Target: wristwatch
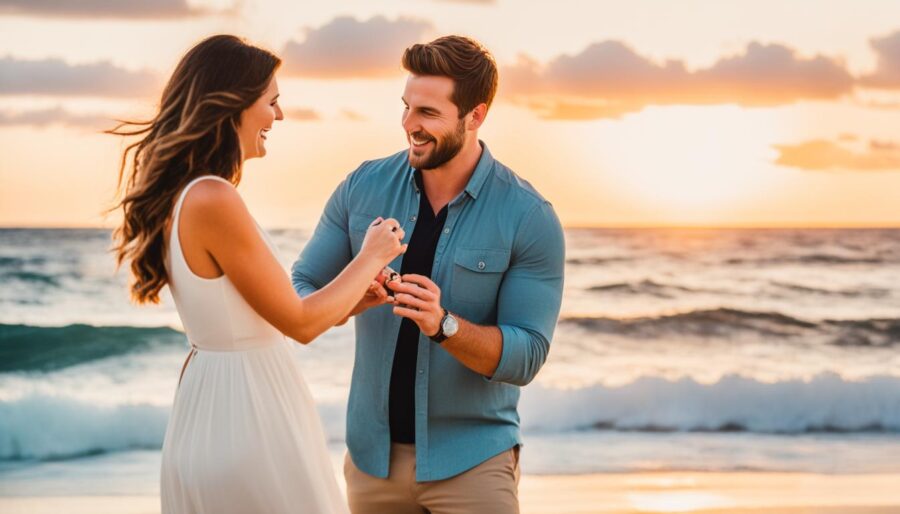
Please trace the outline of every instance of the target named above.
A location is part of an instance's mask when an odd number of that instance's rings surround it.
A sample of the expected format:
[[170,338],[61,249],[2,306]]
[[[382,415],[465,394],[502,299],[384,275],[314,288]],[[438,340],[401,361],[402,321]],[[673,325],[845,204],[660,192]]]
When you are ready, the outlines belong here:
[[439,328],[438,332],[430,337],[431,340],[437,343],[441,343],[456,334],[459,328],[458,320],[445,309],[443,309],[444,315],[439,324]]

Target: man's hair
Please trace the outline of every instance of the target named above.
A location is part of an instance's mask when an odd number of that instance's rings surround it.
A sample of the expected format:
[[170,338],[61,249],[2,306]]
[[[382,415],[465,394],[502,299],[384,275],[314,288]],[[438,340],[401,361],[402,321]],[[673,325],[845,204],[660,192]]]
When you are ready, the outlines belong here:
[[425,44],[415,44],[405,50],[402,59],[402,66],[412,74],[423,76],[444,76],[453,80],[455,86],[450,100],[458,107],[460,119],[478,105],[484,102],[489,108],[496,92],[498,81],[498,71],[493,57],[488,50],[475,40],[463,36],[452,35],[442,37]]

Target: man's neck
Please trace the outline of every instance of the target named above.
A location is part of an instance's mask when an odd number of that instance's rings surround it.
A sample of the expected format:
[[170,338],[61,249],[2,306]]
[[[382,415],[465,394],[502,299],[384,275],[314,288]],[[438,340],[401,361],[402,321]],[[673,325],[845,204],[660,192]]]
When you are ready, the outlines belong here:
[[428,170],[423,170],[422,177],[425,193],[433,210],[436,214],[445,206],[463,191],[468,183],[480,159],[483,150],[476,137],[466,143],[455,157],[440,167]]

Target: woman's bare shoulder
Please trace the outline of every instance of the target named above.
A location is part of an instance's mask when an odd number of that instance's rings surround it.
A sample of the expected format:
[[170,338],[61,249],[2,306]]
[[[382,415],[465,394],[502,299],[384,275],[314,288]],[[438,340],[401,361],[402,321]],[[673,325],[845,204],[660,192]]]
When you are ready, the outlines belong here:
[[181,214],[183,228],[193,229],[204,233],[203,239],[228,232],[233,234],[254,226],[251,216],[241,196],[232,184],[214,179],[199,181],[188,191],[183,202]]

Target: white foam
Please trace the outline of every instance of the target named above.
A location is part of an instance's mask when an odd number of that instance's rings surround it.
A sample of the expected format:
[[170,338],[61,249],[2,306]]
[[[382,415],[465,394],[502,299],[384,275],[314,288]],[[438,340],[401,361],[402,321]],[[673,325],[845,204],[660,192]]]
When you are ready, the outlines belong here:
[[[673,381],[648,376],[619,387],[597,385],[571,390],[552,389],[536,383],[524,388],[519,409],[526,437],[600,429],[616,431],[725,431],[738,429],[756,433],[796,434],[820,431],[868,432],[878,430],[891,433],[900,432],[900,377],[878,376],[859,381],[846,380],[833,373],[823,373],[808,381],[796,380],[768,383],[736,376],[728,376],[713,384],[703,384],[691,379]],[[157,449],[161,447],[170,406],[144,403],[99,406],[84,400],[43,394],[32,394],[10,401],[0,401],[0,460],[70,458],[95,453],[114,452],[132,449]],[[343,441],[346,403],[343,399],[317,404],[329,442],[339,444]]]
[[656,377],[645,377],[620,387],[598,385],[572,390],[551,389],[537,385],[528,386],[523,392],[519,410],[525,431],[550,432],[592,428],[606,428],[616,430],[654,430],[699,431],[741,430],[763,433],[799,433],[821,431],[881,431],[900,432],[900,377],[876,376],[857,381],[846,380],[834,373],[825,372],[807,380],[790,380],[768,383],[733,375],[724,377],[716,383],[704,384],[691,379],[672,381]]
[[42,459],[63,458],[89,454],[141,448],[161,448],[169,411],[168,407],[144,404],[109,407],[95,406],[81,401],[42,395],[33,395],[9,402],[0,402],[0,460],[23,459]]

